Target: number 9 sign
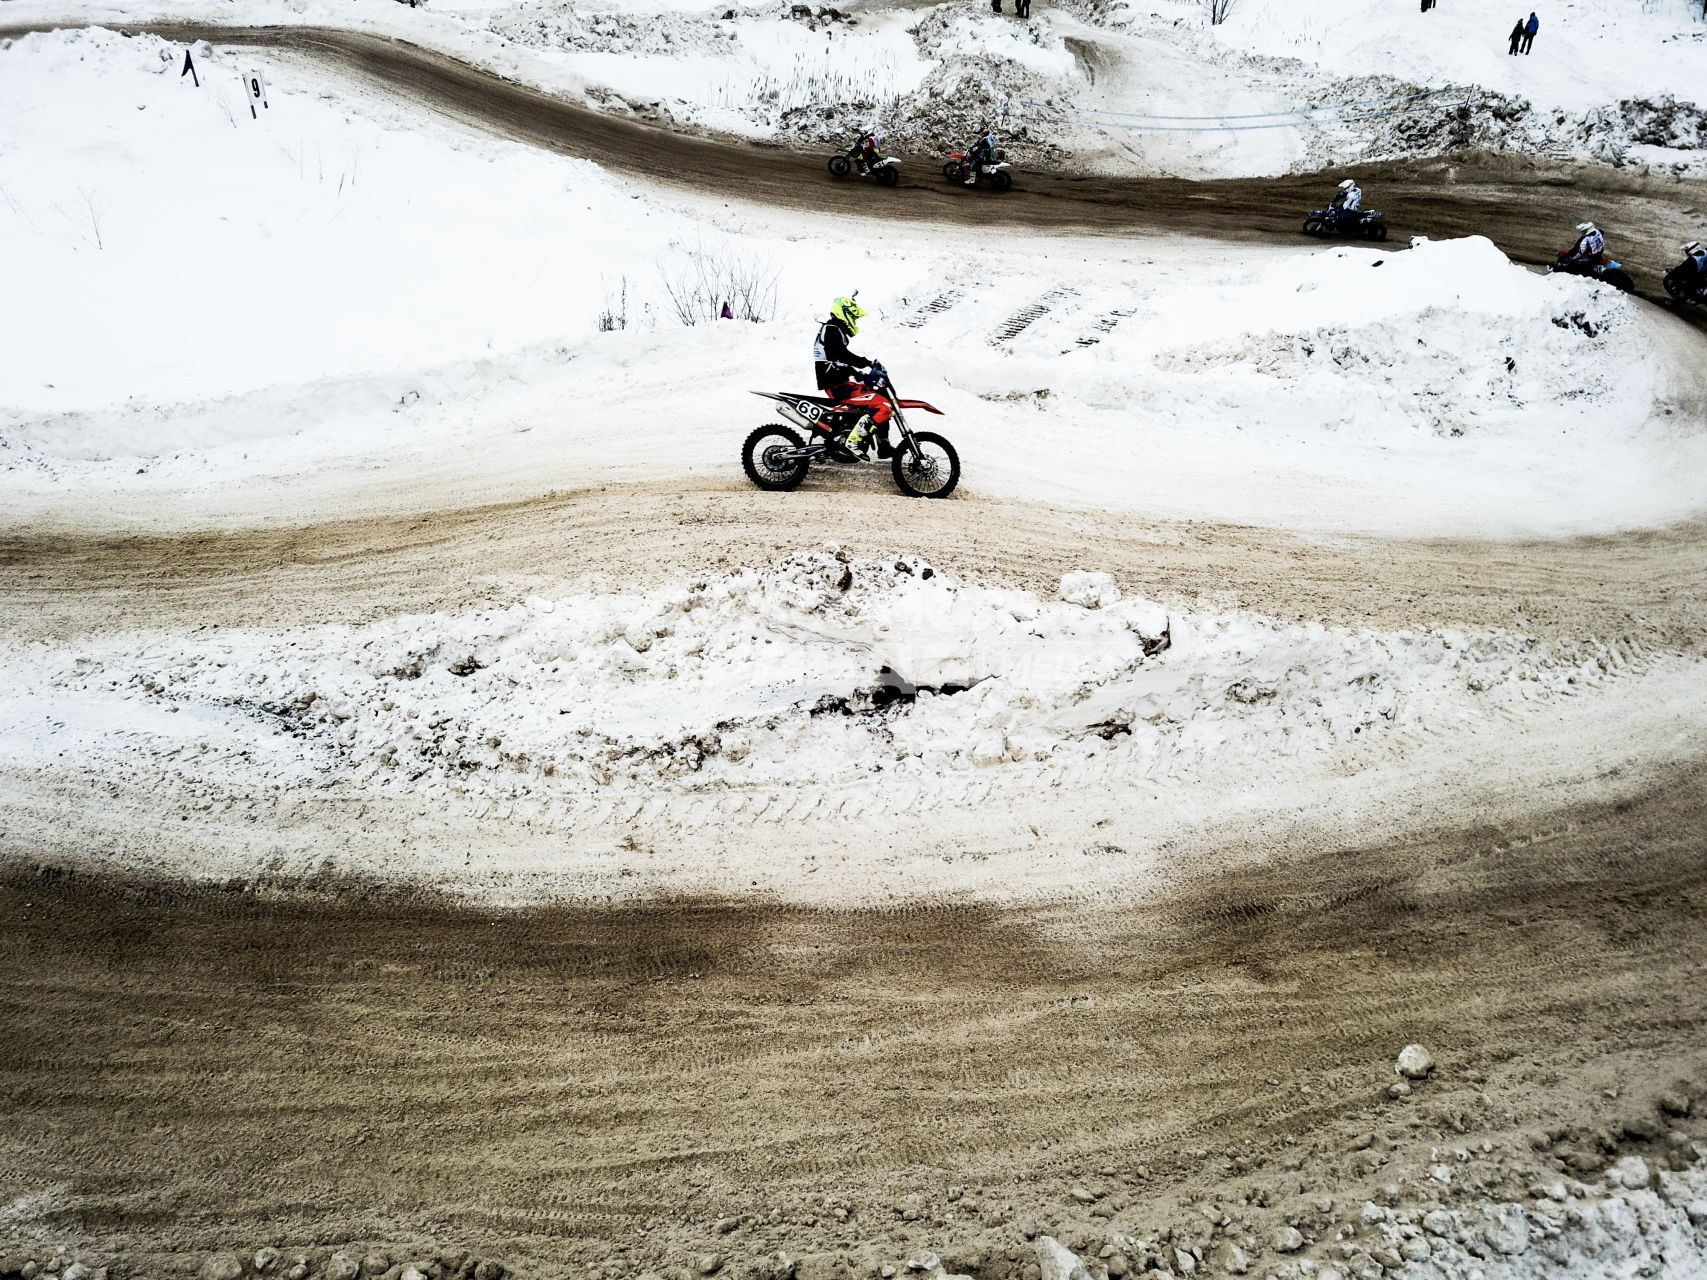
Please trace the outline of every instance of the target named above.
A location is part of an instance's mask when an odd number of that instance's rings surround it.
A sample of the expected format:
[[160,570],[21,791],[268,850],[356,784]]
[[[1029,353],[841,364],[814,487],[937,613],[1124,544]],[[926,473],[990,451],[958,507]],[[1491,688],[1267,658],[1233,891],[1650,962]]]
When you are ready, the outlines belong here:
[[258,118],[258,109],[269,109],[266,93],[266,86],[263,74],[255,69],[242,76],[245,95],[250,107],[252,118]]

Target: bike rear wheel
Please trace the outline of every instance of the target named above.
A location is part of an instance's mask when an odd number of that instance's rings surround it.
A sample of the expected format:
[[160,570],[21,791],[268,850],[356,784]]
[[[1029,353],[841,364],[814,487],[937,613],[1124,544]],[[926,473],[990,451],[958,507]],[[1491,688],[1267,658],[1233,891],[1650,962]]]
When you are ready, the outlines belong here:
[[751,432],[744,443],[742,454],[743,467],[749,479],[760,489],[770,491],[787,491],[796,488],[805,479],[810,463],[806,458],[790,458],[785,456],[804,447],[801,437],[788,427],[777,424],[766,424]]
[[899,490],[908,496],[931,498],[946,498],[955,490],[960,474],[960,463],[954,447],[942,436],[929,432],[913,433],[911,445],[903,441],[891,461],[893,477]]

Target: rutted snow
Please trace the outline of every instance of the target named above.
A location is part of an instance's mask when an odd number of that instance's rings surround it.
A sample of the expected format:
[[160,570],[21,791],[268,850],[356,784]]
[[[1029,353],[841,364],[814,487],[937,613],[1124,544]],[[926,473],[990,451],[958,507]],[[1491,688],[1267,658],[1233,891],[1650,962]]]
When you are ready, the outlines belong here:
[[1646,664],[1646,655],[1622,642],[1543,643],[1511,634],[1372,633],[1160,605],[1102,590],[1097,608],[956,582],[915,560],[873,562],[811,552],[776,566],[641,595],[537,600],[468,615],[399,617],[368,624],[175,636],[130,634],[8,661],[0,750],[16,764],[52,761],[68,749],[98,769],[154,768],[216,784],[285,783],[490,796],[667,785],[691,790],[787,783],[806,759],[828,762],[854,781],[880,770],[938,778],[997,765],[1033,767],[1117,757],[1133,778],[1226,779],[1253,770],[1358,772],[1408,748],[1519,718],[1528,706],[1577,695]]

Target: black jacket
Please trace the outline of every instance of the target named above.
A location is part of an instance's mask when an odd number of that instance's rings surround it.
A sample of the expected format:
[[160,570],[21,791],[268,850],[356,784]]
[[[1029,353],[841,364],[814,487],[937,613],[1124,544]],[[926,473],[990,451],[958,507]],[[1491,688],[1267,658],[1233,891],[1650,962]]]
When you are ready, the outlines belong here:
[[818,389],[826,389],[848,382],[856,370],[870,364],[869,360],[853,352],[847,345],[847,339],[853,335],[839,318],[831,317],[820,327],[814,345],[814,360]]

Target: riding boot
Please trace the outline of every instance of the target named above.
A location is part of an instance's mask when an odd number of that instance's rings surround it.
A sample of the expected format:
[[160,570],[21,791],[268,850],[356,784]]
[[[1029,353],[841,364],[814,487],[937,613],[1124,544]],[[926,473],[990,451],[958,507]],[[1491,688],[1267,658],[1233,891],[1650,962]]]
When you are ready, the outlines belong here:
[[868,434],[873,424],[871,416],[867,414],[862,416],[850,431],[846,441],[846,446],[849,451],[863,455]]

